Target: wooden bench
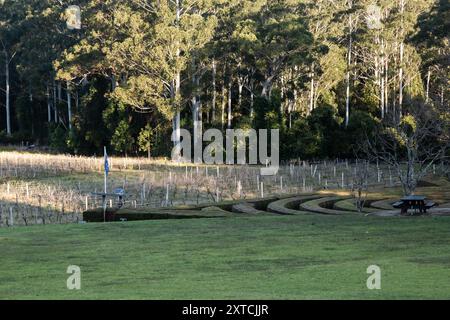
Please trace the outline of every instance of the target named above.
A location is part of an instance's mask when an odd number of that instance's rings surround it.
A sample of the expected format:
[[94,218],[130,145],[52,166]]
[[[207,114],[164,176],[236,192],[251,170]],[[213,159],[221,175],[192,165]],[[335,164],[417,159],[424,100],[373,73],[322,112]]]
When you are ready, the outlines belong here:
[[432,208],[438,205],[437,203],[429,201],[430,202],[425,203],[425,210],[431,209]]
[[398,201],[394,203],[393,202],[392,207],[399,209],[403,207],[404,206],[404,202],[402,201]]

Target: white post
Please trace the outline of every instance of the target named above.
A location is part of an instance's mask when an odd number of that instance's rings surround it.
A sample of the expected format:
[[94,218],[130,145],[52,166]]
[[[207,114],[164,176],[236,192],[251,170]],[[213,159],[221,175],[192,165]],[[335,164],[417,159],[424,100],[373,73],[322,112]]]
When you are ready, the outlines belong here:
[[280,187],[281,193],[283,190],[283,178],[284,177],[280,176]]
[[146,188],[145,183],[143,183],[142,192],[142,197],[144,201],[146,197]]
[[260,187],[261,193],[261,198],[264,198],[264,182],[261,182],[261,189]]
[[241,181],[239,180],[237,184],[237,187],[239,198],[241,197],[241,192],[242,186],[241,185]]
[[166,205],[167,207],[169,203],[169,184],[166,184],[166,195],[165,199]]

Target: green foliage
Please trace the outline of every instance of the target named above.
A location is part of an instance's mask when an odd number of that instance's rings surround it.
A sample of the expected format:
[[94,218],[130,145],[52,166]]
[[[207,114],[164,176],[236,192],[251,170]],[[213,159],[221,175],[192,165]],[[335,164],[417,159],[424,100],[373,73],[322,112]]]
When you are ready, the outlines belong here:
[[358,146],[363,142],[369,139],[373,140],[373,136],[377,129],[379,122],[375,117],[364,111],[357,110],[351,113],[349,124],[344,132],[346,145],[341,144],[344,148],[342,151],[341,156],[344,156],[350,158],[354,156],[359,153]]
[[323,157],[335,157],[340,155],[346,142],[342,140],[340,128],[343,119],[337,116],[337,110],[330,106],[324,105],[314,109],[308,119],[308,124],[311,129],[319,138],[319,151],[318,156]]
[[102,115],[108,102],[105,96],[106,95],[108,82],[101,78],[99,79],[92,79],[94,85],[89,87],[88,91],[83,96],[80,102],[78,111],[73,117],[72,130],[69,137],[68,145],[73,152],[80,154],[84,154],[101,153],[103,146],[108,145],[110,137],[107,126],[109,119],[104,119]]
[[[8,66],[9,76],[12,132],[20,141],[47,142],[58,149],[79,154],[100,153],[103,146],[112,145],[117,153],[144,152],[159,156],[170,156],[172,127],[175,114],[181,114],[180,126],[192,130],[192,105],[198,105],[204,128],[226,128],[229,98],[231,100],[232,128],[280,128],[282,143],[282,157],[349,157],[362,138],[385,113],[400,118],[400,76],[402,81],[403,108],[419,97],[427,100],[427,108],[448,107],[448,67],[449,41],[447,32],[448,2],[442,0],[406,1],[404,11],[398,1],[377,1],[383,15],[378,28],[371,28],[364,18],[371,1],[283,0],[185,0],[178,2],[168,0],[154,1],[81,0],[76,3],[82,7],[82,30],[70,30],[65,27],[65,3],[51,0],[5,0],[0,9],[0,65]],[[6,68],[0,69],[1,106],[5,104],[3,97]],[[62,123],[57,126],[47,124],[48,117],[53,124],[55,106]],[[6,126],[5,108],[0,109],[0,129]],[[347,97],[349,102],[349,125],[344,125]],[[71,95],[71,124],[69,120],[67,86]],[[12,137],[3,137],[4,141],[19,141]],[[400,47],[404,49],[400,60]]]
[[130,131],[130,126],[127,120],[121,120],[115,130],[111,139],[111,144],[115,151],[126,155],[128,153],[132,150],[134,143],[134,139]]
[[138,142],[139,149],[140,151],[147,152],[150,159],[151,155],[151,150],[153,139],[153,129],[150,124],[148,124],[143,128],[142,128],[139,134],[137,144]]
[[255,101],[254,107],[255,113],[254,122],[255,128],[260,129],[279,129],[281,125],[280,103],[279,98],[274,98],[269,100],[262,97],[258,97]]
[[287,131],[283,140],[287,142],[281,145],[281,157],[287,159],[292,158],[311,159],[319,155],[320,149],[321,138],[319,134],[312,130],[307,120],[308,119],[301,118],[293,122],[292,128],[288,131]]
[[49,127],[49,146],[53,149],[59,152],[66,152],[69,150],[67,141],[69,137],[68,132],[61,125],[57,125],[51,124]]

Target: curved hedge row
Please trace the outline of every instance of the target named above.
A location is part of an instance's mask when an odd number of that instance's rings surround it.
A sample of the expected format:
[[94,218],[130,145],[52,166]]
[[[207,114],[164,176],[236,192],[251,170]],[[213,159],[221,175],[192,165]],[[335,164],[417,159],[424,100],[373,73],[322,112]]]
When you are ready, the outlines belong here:
[[[357,213],[356,207],[354,203],[354,198],[334,195],[305,194],[297,196],[283,198],[275,197],[242,201],[228,201],[215,204],[204,204],[196,206],[183,206],[171,208],[140,208],[136,209],[128,208],[119,209],[113,208],[108,208],[106,212],[106,221],[119,221],[124,220],[131,221],[142,220],[167,219],[210,218],[227,217],[249,215],[260,215],[283,214],[288,215],[311,214],[317,214],[340,215],[344,214]],[[371,214],[384,213],[380,210],[392,210],[393,199],[376,200],[370,199],[366,203],[363,213]],[[83,213],[83,219],[88,222],[102,222],[104,218],[102,207],[97,209],[90,210]]]
[[[162,208],[152,209],[127,209],[129,208],[121,209],[114,209],[108,208],[105,217],[108,222],[125,220],[128,221],[151,220],[158,219],[174,219],[197,218],[208,218],[234,216],[234,214],[217,207],[206,207],[199,210],[190,210]],[[86,211],[83,214],[83,220],[89,222],[103,222],[104,218],[102,208]]]
[[337,197],[322,197],[317,199],[311,200],[300,204],[300,209],[322,214],[339,215],[347,213],[352,213],[349,211],[343,211],[339,210],[331,209],[336,202],[342,200],[348,199],[349,198]]
[[[358,210],[355,203],[355,198],[350,198],[352,199],[346,199],[335,202],[333,208],[337,210],[344,211],[358,212]],[[362,211],[362,213],[369,213],[379,210],[374,208],[370,208],[371,201],[369,200],[367,201],[366,201]]]
[[242,202],[244,203],[237,204],[232,206],[232,212],[244,214],[267,214],[267,212],[265,211],[259,210],[256,208],[254,203]]
[[293,215],[298,214],[310,214],[311,212],[304,211],[298,210],[298,206],[302,203],[310,200],[319,198],[322,196],[314,195],[303,195],[305,196],[300,196],[289,198],[283,199],[270,203],[267,208],[267,211],[276,213],[281,214]]

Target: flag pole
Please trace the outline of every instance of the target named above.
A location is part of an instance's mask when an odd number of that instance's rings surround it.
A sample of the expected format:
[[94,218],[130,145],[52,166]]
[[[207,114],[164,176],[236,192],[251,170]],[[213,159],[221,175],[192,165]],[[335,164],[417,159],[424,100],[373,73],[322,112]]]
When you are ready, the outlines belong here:
[[[107,190],[107,174],[106,169],[105,167],[104,174],[104,192],[106,196]],[[104,146],[104,159],[105,163],[107,161],[106,158],[107,160],[106,151],[106,146]]]
[[106,146],[104,146],[104,186],[103,205],[103,214],[104,222],[106,222],[106,202],[107,184],[107,174],[106,163],[107,159],[106,150]]

